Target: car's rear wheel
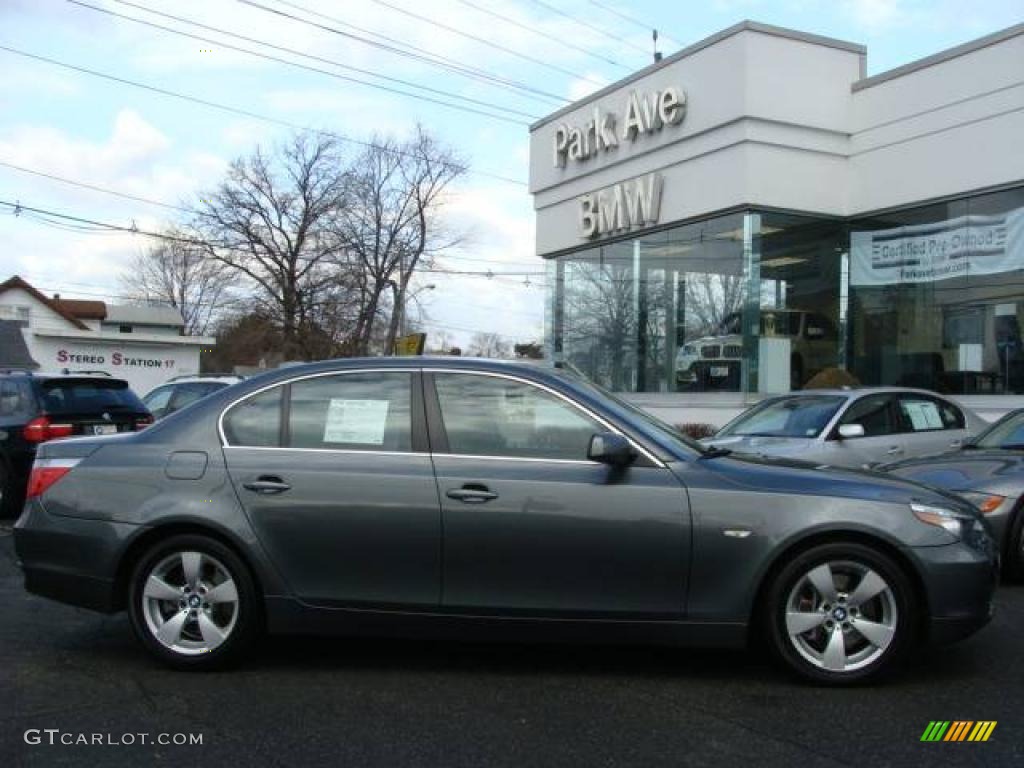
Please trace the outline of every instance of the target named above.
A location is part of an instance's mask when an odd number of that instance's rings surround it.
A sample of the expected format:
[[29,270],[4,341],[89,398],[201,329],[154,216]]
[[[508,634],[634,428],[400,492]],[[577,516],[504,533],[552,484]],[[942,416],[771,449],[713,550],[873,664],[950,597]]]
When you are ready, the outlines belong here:
[[257,594],[246,566],[234,552],[216,540],[197,535],[177,535],[150,548],[138,562],[131,578],[129,594],[129,613],[134,630],[145,647],[160,660],[178,668],[201,669],[218,667],[237,661],[250,646],[258,624]]
[[775,654],[795,673],[814,682],[833,684],[849,684],[875,677],[890,668],[913,644],[918,618],[912,584],[900,566],[884,554],[870,547],[851,542],[819,545],[799,554],[780,571],[769,591],[769,631]]

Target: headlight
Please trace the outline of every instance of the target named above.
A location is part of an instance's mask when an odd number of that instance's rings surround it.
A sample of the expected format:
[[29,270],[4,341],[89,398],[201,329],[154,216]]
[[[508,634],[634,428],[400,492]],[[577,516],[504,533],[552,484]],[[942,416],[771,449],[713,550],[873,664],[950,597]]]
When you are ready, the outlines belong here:
[[959,539],[963,531],[963,524],[972,522],[970,518],[951,509],[917,502],[911,502],[910,507],[914,515],[921,521],[944,529]]
[[985,515],[993,512],[1001,506],[1006,497],[998,495],[971,491],[952,491],[957,495],[970,503]]

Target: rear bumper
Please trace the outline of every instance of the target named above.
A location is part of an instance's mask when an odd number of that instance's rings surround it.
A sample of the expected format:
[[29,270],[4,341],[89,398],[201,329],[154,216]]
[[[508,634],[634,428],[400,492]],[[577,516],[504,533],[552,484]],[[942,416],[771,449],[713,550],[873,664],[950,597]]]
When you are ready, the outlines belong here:
[[937,644],[955,642],[974,634],[991,620],[994,610],[993,599],[999,576],[998,558],[993,554],[982,553],[962,543],[945,546],[915,548],[913,552],[921,568],[928,601],[929,619],[927,629],[928,641]]
[[23,513],[16,523],[13,532],[15,551],[24,575],[25,588],[30,592],[71,605],[104,612],[113,612],[120,609],[116,586],[117,564],[125,542],[139,530],[139,526],[113,522],[69,517],[50,514],[36,498],[26,503]]

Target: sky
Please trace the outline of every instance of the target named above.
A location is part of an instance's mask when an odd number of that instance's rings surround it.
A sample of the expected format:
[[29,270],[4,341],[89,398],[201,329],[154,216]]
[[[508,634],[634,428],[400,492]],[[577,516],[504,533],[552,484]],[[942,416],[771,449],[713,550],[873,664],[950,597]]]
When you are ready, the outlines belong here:
[[[651,62],[651,28],[659,29],[659,49],[667,55],[746,18],[868,45],[869,76],[1023,21],[1024,0],[699,0],[429,0],[0,0],[0,201],[151,231],[184,215],[175,209],[74,186],[43,174],[187,209],[220,181],[230,160],[283,141],[299,125],[366,142],[382,136],[405,138],[419,122],[467,161],[470,171],[452,190],[444,209],[447,225],[466,234],[462,245],[438,258],[436,271],[416,278],[426,331],[465,346],[474,332],[495,332],[510,342],[542,340],[545,295],[544,264],[535,254],[533,208],[527,189],[528,124],[568,103]],[[50,295],[123,301],[120,279],[132,257],[152,242],[141,234],[91,232],[0,209],[0,280],[17,273]],[[448,69],[364,43],[352,34],[422,57],[445,57]],[[244,115],[112,80],[111,76],[252,114]],[[202,41],[120,18],[113,13],[206,38]],[[459,66],[485,72],[506,84],[458,73]],[[321,72],[255,56],[228,47],[245,48]]]

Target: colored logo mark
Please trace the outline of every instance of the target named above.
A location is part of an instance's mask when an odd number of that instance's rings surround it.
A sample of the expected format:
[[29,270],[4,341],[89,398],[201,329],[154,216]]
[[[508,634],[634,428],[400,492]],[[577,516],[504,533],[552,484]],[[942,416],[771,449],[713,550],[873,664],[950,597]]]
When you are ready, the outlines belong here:
[[920,740],[932,742],[941,741],[976,741],[988,741],[998,721],[931,721],[926,728]]

